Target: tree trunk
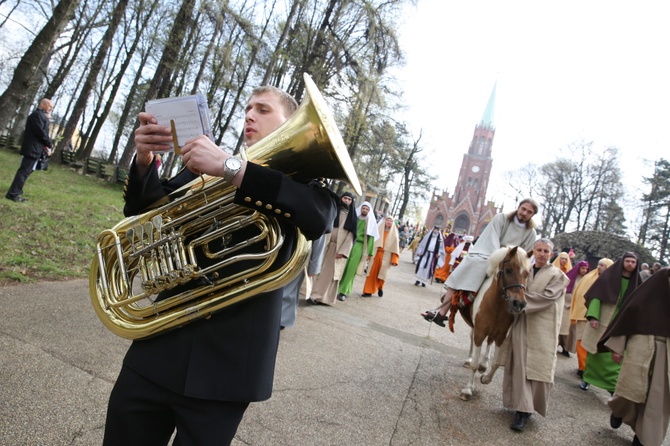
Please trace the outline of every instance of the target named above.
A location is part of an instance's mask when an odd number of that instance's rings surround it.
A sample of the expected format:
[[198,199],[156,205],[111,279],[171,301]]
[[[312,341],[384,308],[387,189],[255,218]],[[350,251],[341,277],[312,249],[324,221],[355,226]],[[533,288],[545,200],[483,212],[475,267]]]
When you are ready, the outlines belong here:
[[42,60],[51,48],[54,42],[60,35],[65,26],[69,21],[80,0],[61,0],[55,8],[52,16],[35,38],[32,43],[19,62],[15,70],[11,81],[6,89],[0,97],[0,123],[10,122],[25,97],[26,92],[34,91],[33,83],[35,78],[35,74]]
[[56,147],[53,155],[58,158],[63,149],[69,144],[82,114],[83,114],[91,92],[102,68],[105,59],[113,42],[113,38],[124,14],[129,0],[119,0],[114,9],[107,29],[102,39],[100,47],[95,57],[89,73],[83,86],[72,113],[68,120],[63,134],[63,138]]

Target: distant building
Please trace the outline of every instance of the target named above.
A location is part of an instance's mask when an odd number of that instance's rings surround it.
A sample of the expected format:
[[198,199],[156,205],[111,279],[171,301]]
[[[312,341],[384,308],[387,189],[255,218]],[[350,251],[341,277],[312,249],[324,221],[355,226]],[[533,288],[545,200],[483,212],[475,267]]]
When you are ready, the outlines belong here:
[[450,195],[447,190],[440,193],[434,190],[425,222],[426,227],[440,226],[443,230],[447,230],[461,234],[468,234],[477,237],[496,214],[502,211],[502,206],[497,206],[492,202],[485,199],[492,166],[491,147],[495,135],[494,114],[496,84],[493,89],[483,116],[480,123],[475,127],[473,137],[468,152],[463,157],[455,192]]

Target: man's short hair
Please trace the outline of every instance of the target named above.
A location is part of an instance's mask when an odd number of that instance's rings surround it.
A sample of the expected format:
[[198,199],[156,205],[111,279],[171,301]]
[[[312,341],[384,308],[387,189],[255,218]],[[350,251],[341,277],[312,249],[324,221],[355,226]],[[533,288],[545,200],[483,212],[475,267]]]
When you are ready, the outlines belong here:
[[553,242],[549,239],[545,238],[540,238],[536,240],[533,245],[533,250],[537,244],[541,244],[540,243],[549,245],[551,251],[553,251],[554,247],[554,246]]
[[272,93],[278,96],[283,106],[286,118],[292,116],[298,108],[298,104],[296,100],[289,94],[283,90],[279,88],[273,86],[267,85],[255,87],[251,94],[251,97],[262,94],[268,93]]

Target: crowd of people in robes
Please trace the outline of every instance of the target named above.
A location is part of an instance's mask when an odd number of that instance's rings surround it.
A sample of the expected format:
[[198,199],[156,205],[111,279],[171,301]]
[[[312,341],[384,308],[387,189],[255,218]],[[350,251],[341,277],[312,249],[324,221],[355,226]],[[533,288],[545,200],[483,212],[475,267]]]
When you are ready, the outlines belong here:
[[593,385],[609,392],[610,426],[616,429],[625,423],[634,430],[633,445],[659,446],[664,440],[670,420],[670,387],[668,383],[670,354],[669,329],[663,316],[669,312],[670,269],[661,269],[659,264],[641,269],[637,254],[628,251],[615,261],[602,257],[592,271],[587,260],[577,260],[573,250],[556,253],[551,239],[537,238],[532,217],[538,212],[538,204],[532,199],[523,200],[515,212],[496,215],[477,240],[469,235],[460,235],[435,227],[428,231],[411,230],[390,217],[376,218],[368,201],[356,207],[353,195],[346,193],[342,196],[332,233],[315,242],[309,266],[289,289],[291,308],[282,317],[282,328],[293,326],[299,287],[312,304],[332,305],[352,294],[356,276],[365,276],[361,297],[383,296],[385,283],[392,268],[398,266],[403,248],[411,249],[415,272],[415,286],[425,286],[433,282],[444,283],[445,293],[437,309],[422,312],[423,319],[443,326],[448,311],[463,304],[461,293],[475,293],[484,281],[488,256],[497,248],[505,246],[520,246],[530,254],[533,266],[528,278],[525,310],[514,320],[498,361],[504,367],[502,405],[514,412],[511,429],[522,433],[533,414],[547,415],[558,353],[569,358],[576,353],[579,388],[586,391]]

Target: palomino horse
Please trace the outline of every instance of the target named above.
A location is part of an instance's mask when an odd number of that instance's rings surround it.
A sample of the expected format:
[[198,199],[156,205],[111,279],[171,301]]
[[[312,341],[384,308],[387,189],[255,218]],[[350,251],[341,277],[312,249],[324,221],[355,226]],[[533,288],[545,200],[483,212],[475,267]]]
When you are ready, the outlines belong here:
[[[481,377],[481,383],[489,384],[500,363],[501,346],[506,338],[515,316],[523,311],[526,305],[525,298],[525,288],[531,265],[527,254],[521,247],[499,248],[490,256],[487,274],[488,278],[479,290],[473,304],[459,310],[465,321],[472,327],[470,356],[464,365],[470,368],[471,374],[467,386],[460,391],[460,398],[467,401],[473,395],[475,375],[477,371],[484,373]],[[496,359],[493,365],[489,370],[492,342],[496,347]],[[483,362],[481,362],[481,346],[486,339],[487,344]]]

